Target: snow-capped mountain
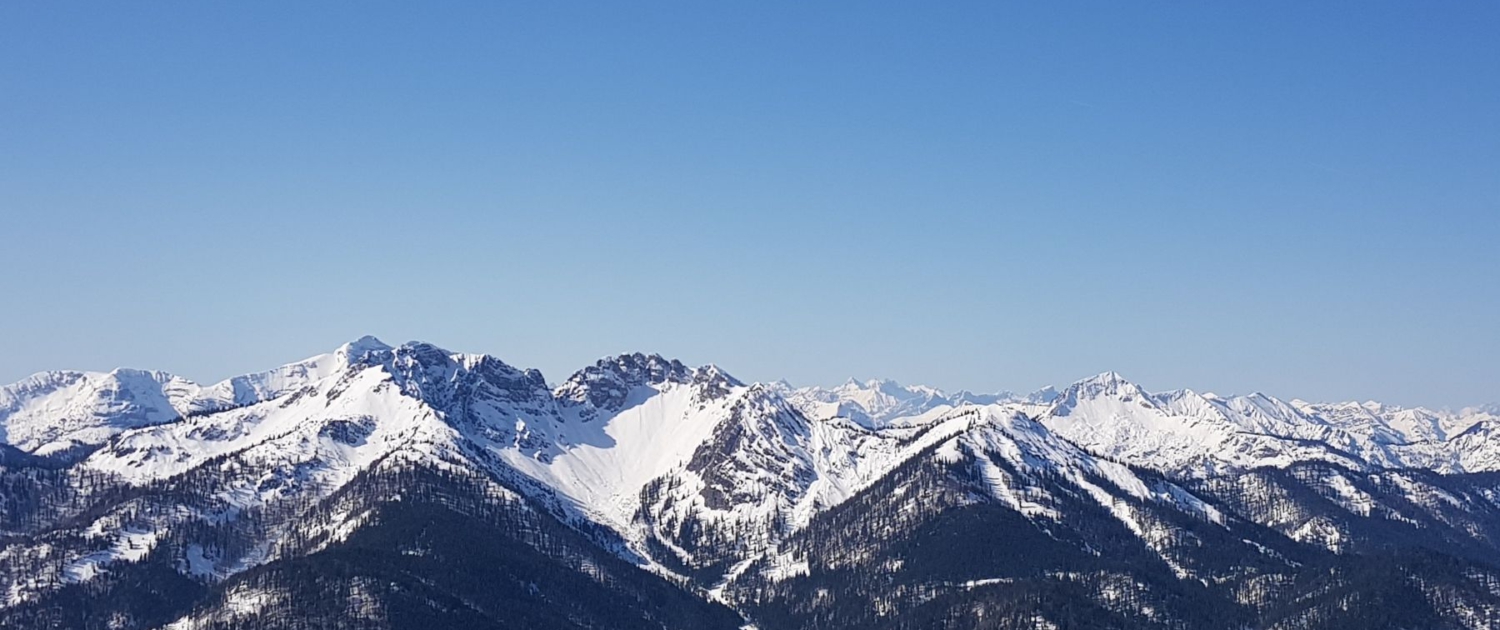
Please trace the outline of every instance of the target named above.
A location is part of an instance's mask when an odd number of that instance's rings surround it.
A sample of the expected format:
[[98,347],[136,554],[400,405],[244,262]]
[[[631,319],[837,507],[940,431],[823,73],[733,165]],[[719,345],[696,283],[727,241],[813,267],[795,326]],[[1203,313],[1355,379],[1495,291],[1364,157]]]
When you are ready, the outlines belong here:
[[1285,467],[1298,462],[1324,461],[1356,469],[1423,468],[1446,472],[1481,472],[1494,470],[1492,448],[1471,439],[1457,440],[1463,431],[1493,420],[1481,412],[1454,413],[1383,407],[1373,403],[1324,405],[1285,401],[1260,393],[1227,397],[1184,390],[1151,394],[1113,372],[1078,381],[1064,390],[1040,419],[1066,438],[1098,453],[1149,468],[1187,475],[1210,475],[1262,467]]
[[[1151,394],[1116,373],[1108,372],[1073,383],[1060,391],[1050,388],[1023,397],[1006,392],[980,396],[965,392],[949,395],[935,388],[902,386],[892,381],[850,381],[836,388],[793,388],[781,382],[777,390],[812,419],[845,418],[874,429],[921,423],[928,411],[975,405],[997,405],[1017,408],[1041,420],[1060,435],[1099,454],[1153,469],[1188,474],[1214,474],[1227,470],[1289,465],[1296,462],[1323,461],[1358,468],[1425,468],[1448,472],[1478,472],[1494,470],[1494,450],[1474,437],[1498,417],[1482,406],[1455,412],[1385,406],[1374,402],[1325,404],[1281,400],[1261,393],[1229,397],[1183,390]],[[1472,429],[1476,433],[1462,440],[1455,439]]]
[[809,417],[820,418],[844,417],[868,428],[882,427],[891,418],[913,416],[938,406],[951,403],[939,389],[925,387],[906,387],[890,380],[870,380],[861,382],[851,378],[842,385],[829,389],[817,387],[794,388],[783,381],[772,384],[775,390]]
[[239,376],[205,387],[165,372],[121,368],[107,373],[64,371],[44,372],[0,389],[0,428],[5,432],[0,442],[38,456],[54,455],[75,448],[97,445],[126,430],[172,422],[188,416],[248,405],[283,396],[346,369],[349,363],[368,353],[390,349],[370,336],[342,346],[334,352],[314,357],[266,372]]
[[905,386],[889,379],[874,379],[861,382],[851,378],[841,385],[833,388],[809,387],[795,388],[782,380],[770,386],[809,417],[821,419],[836,417],[847,418],[868,428],[876,429],[890,426],[893,421],[909,419],[941,407],[956,407],[966,405],[989,405],[1009,403],[1048,404],[1056,397],[1056,390],[1050,387],[1022,397],[1010,391],[983,394],[963,390],[950,394],[936,388],[924,386]]
[[40,373],[0,390],[0,422],[6,444],[35,455],[52,455],[80,445],[98,444],[125,430],[173,421],[189,410],[198,388],[186,381],[164,373],[125,369],[118,369],[108,373],[63,371]]
[[[46,372],[0,390],[0,626],[79,626],[208,628],[255,627],[327,609],[328,619],[365,615],[371,628],[415,624],[550,627],[737,627],[748,617],[762,627],[880,627],[900,618],[953,620],[958,610],[1014,611],[1032,625],[1083,623],[1099,627],[1205,627],[1223,617],[1249,624],[1343,614],[1339,599],[1295,599],[1298,581],[1316,575],[1346,585],[1366,573],[1339,573],[1343,556],[1412,547],[1450,555],[1462,572],[1400,565],[1432,583],[1500,579],[1481,559],[1500,552],[1500,420],[1491,407],[1449,412],[1352,403],[1314,404],[1256,394],[1226,397],[1183,390],[1153,394],[1111,372],[1026,396],[943,391],[874,380],[825,389],[742,382],[714,365],[694,367],[656,355],[630,354],[602,359],[552,386],[539,372],[415,342],[393,347],[368,336],[307,360],[205,386],[157,371]],[[1500,615],[1500,590],[1461,595],[1475,611]],[[1081,605],[1056,609],[1012,594],[1042,591]],[[1019,556],[1007,541],[1026,544],[1037,553]],[[849,606],[874,593],[875,609]],[[472,591],[474,581],[504,586]]]

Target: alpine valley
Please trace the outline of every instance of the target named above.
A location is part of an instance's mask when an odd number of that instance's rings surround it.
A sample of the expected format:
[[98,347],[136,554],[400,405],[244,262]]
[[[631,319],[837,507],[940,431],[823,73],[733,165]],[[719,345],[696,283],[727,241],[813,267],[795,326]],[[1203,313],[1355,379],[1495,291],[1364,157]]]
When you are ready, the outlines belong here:
[[1436,411],[1360,403],[1317,404],[1262,395],[1225,396],[1190,391],[1148,392],[1112,372],[1028,395],[955,393],[874,380],[825,389],[740,381],[715,366],[692,367],[652,354],[608,357],[556,383],[490,356],[454,353],[422,342],[392,347],[368,336],[307,360],[209,385],[149,371],[43,372],[0,390],[0,628],[356,628],[713,629],[1058,628],[1129,629],[1500,628],[1500,407]]

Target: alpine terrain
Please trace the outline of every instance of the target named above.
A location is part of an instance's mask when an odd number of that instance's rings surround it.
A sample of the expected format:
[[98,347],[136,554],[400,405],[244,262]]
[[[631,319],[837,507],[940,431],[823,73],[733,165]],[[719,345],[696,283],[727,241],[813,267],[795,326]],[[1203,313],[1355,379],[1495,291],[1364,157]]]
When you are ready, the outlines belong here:
[[0,627],[132,629],[374,628],[1143,629],[1500,628],[1500,407],[1435,410],[1178,391],[1149,392],[1112,372],[1030,394],[947,392],[877,380],[824,388],[742,382],[721,369],[635,353],[603,359],[557,382],[486,355],[454,353],[422,342],[393,347],[368,336],[310,359],[208,385],[153,371],[43,372],[0,391]]

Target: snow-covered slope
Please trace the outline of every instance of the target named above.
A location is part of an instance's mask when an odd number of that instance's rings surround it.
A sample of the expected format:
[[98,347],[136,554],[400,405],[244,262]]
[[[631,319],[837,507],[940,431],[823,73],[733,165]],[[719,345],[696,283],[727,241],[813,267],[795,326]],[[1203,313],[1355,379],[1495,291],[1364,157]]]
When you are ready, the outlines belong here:
[[638,505],[642,488],[652,480],[686,464],[700,444],[705,442],[747,390],[745,386],[712,366],[694,369],[655,355],[636,354],[604,359],[572,376],[554,391],[556,403],[545,416],[517,420],[518,440],[510,443],[491,440],[484,445],[509,465],[542,482],[573,501],[578,508],[618,528],[629,524]]
[[1040,419],[1059,434],[1099,454],[1163,471],[1199,476],[1265,466],[1284,467],[1299,462],[1329,462],[1353,469],[1424,468],[1447,472],[1476,472],[1496,469],[1491,461],[1493,449],[1472,436],[1458,440],[1466,429],[1480,430],[1491,418],[1476,410],[1460,414],[1383,407],[1373,404],[1315,405],[1299,401],[1287,402],[1260,393],[1228,397],[1183,390],[1152,394],[1112,372],[1081,380],[1065,389]]
[[331,353],[321,354],[268,371],[234,377],[199,390],[189,403],[191,412],[204,412],[252,404],[277,398],[315,384],[327,378],[344,372],[354,365],[369,361],[392,348],[374,337],[366,336],[341,346]]
[[869,428],[883,427],[888,419],[899,417],[913,416],[938,406],[951,404],[948,398],[939,390],[923,386],[907,387],[890,380],[869,380],[861,382],[850,378],[845,384],[829,389],[817,387],[793,388],[784,382],[773,384],[775,390],[810,417],[819,419],[837,417],[847,418]]
[[823,419],[838,417],[846,418],[871,429],[885,428],[898,420],[907,423],[931,410],[968,405],[989,405],[1005,403],[1025,403],[1039,405],[1049,403],[1056,393],[1051,387],[1024,397],[1008,391],[984,394],[963,390],[950,394],[936,388],[925,386],[906,386],[887,379],[860,381],[851,379],[834,388],[810,387],[796,388],[782,381],[769,385],[810,418]]
[[[1198,480],[1237,471],[1319,462],[1355,471],[1420,467],[1443,473],[1500,470],[1500,418],[1488,407],[1449,413],[1366,404],[1320,405],[1256,395],[1226,397],[1183,390],[1153,394],[1111,372],[1029,396],[958,394],[882,381],[850,382],[833,390],[741,382],[715,366],[692,367],[656,355],[630,354],[605,358],[551,387],[538,371],[515,368],[491,356],[455,353],[421,342],[392,347],[368,336],[307,360],[205,386],[155,371],[46,372],[0,390],[0,443],[33,456],[57,455],[80,489],[115,483],[146,493],[171,489],[165,504],[93,512],[81,531],[97,542],[50,564],[57,584],[90,579],[116,562],[137,560],[159,540],[254,513],[253,543],[179,559],[191,574],[219,579],[275,558],[283,538],[297,534],[294,506],[316,505],[370,470],[397,465],[466,471],[498,482],[576,523],[600,525],[618,535],[624,555],[655,570],[727,583],[794,533],[923,454],[972,462],[994,500],[1029,517],[1057,520],[1059,507],[1018,478],[1039,475],[1060,478],[1089,495],[1144,538],[1149,527],[1131,521],[1120,495],[1215,517],[1179,487],[1141,480],[1126,464]],[[5,553],[45,557],[49,543],[13,546]],[[29,598],[32,587],[12,583],[12,600]]]
[[[178,404],[134,428],[106,412],[99,413],[114,436],[95,436],[105,444],[78,464],[78,470],[144,489],[194,478],[207,492],[150,519],[118,522],[123,549],[180,528],[320,501],[374,466],[396,462],[471,470],[514,482],[583,522],[598,523],[617,531],[641,558],[658,558],[673,566],[696,566],[756,553],[822,508],[838,502],[899,462],[901,430],[881,435],[844,420],[811,421],[770,387],[743,384],[714,366],[694,368],[654,355],[633,354],[603,359],[552,389],[535,370],[519,370],[489,356],[452,353],[421,342],[394,347],[364,338],[325,355],[205,388],[178,380]],[[238,553],[183,560],[196,574],[222,576],[275,558],[276,538],[292,531],[292,522],[263,526],[269,538]],[[689,537],[744,536],[743,545],[713,549]],[[125,555],[90,554],[90,575]],[[60,395],[51,400],[63,405],[89,399]]]
[[[262,387],[238,399],[241,405],[223,411],[197,413],[169,422],[126,430],[70,470],[89,487],[111,479],[136,489],[144,497],[98,513],[81,534],[101,542],[64,552],[44,542],[38,546],[12,545],[8,553],[61,555],[54,584],[87,581],[117,562],[141,560],[161,539],[189,537],[206,527],[236,528],[249,539],[213,552],[201,545],[190,545],[179,560],[183,571],[202,579],[220,579],[276,558],[288,536],[309,534],[298,529],[297,513],[336,493],[349,482],[379,465],[477,469],[464,437],[449,421],[449,414],[418,394],[483,361],[465,355],[448,355],[422,343],[393,348],[379,344],[349,344],[328,355],[269,373],[276,377],[242,380]],[[31,589],[12,583],[11,600],[24,601],[32,596]]]
[[0,442],[37,455],[50,455],[78,446],[98,444],[127,429],[169,422],[177,419],[189,408],[198,388],[190,382],[164,373],[127,369],[118,369],[107,373],[64,371],[39,373],[17,383],[0,388]]
[[320,355],[266,372],[238,376],[207,387],[164,372],[122,368],[106,373],[66,371],[44,372],[0,389],[0,442],[36,455],[49,456],[75,448],[99,445],[125,430],[172,422],[191,415],[210,413],[281,397],[347,369],[350,363],[370,353],[391,349],[370,336],[342,346],[334,352]]
[[1393,406],[1371,401],[1360,403],[1348,402],[1328,404],[1318,404],[1295,400],[1290,403],[1303,412],[1350,431],[1368,435],[1370,439],[1390,444],[1444,441],[1462,432],[1478,422],[1500,418],[1493,410],[1481,407],[1464,409],[1457,412]]

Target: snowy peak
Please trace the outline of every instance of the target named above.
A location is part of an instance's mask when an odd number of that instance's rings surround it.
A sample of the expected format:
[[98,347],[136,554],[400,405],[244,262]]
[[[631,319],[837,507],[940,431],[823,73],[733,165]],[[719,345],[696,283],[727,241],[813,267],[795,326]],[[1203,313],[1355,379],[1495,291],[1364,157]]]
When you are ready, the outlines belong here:
[[811,428],[806,418],[772,389],[759,385],[752,385],[729,406],[727,419],[718,423],[710,438],[695,449],[686,467],[687,471],[697,474],[704,486],[699,492],[707,508],[728,511],[738,505],[761,504],[768,500],[779,501],[786,507],[806,490],[813,477],[812,457],[808,450]]
[[1017,400],[1012,393],[981,394],[965,391],[950,395],[938,389],[925,386],[905,386],[889,379],[873,379],[862,382],[851,379],[836,388],[809,387],[792,390],[787,386],[782,393],[806,415],[815,419],[847,418],[869,428],[878,428],[886,426],[896,419],[914,417],[945,406],[949,407],[970,404],[994,404]]
[[[422,401],[449,416],[452,422],[475,414],[477,408],[493,407],[510,411],[512,406],[521,406],[535,412],[550,405],[552,398],[541,372],[532,369],[520,370],[490,355],[453,353],[427,343],[408,343],[396,348],[367,355],[368,364],[383,367],[405,394]],[[469,418],[480,422],[484,418]]]
[[1126,399],[1137,397],[1144,397],[1144,391],[1136,384],[1126,379],[1117,372],[1107,371],[1091,377],[1080,380],[1072,384],[1062,393],[1060,397],[1089,398],[1108,396]]
[[0,389],[0,442],[37,455],[53,455],[98,444],[123,430],[174,421],[192,410],[201,389],[191,382],[163,372],[120,368],[107,373],[67,371],[43,372]]
[[1301,414],[1292,405],[1263,395],[1224,397],[1179,390],[1152,395],[1112,371],[1074,383],[1065,390],[1042,419],[1052,430],[1095,453],[1157,470],[1203,475],[1227,468],[1252,468],[1260,466],[1285,466],[1300,461],[1328,461],[1356,468],[1369,465],[1352,451],[1379,457],[1384,453],[1362,447],[1355,439]]
[[[447,373],[456,356],[428,344],[412,343],[396,348],[368,336],[344,344],[333,351],[266,371],[233,377],[207,387],[167,373],[120,368],[107,373],[63,371],[41,373],[0,390],[0,442],[34,454],[46,456],[96,446],[127,430],[179,421],[186,418],[255,405],[308,390],[329,378],[354,374],[368,367],[385,366],[394,374],[410,376],[416,364]],[[540,374],[529,378],[540,383]]]
[[[874,392],[898,401],[903,401],[924,398],[943,397],[942,391],[924,386],[904,386],[894,380],[886,379],[872,379],[866,381],[862,384],[853,386],[852,390]],[[849,390],[850,386],[847,383],[844,388]]]
[[[994,467],[1003,461],[1008,472],[1026,474],[1046,473],[1065,479],[1082,488],[1104,507],[1134,528],[1129,512],[1123,509],[1115,493],[1120,491],[1136,499],[1180,503],[1190,512],[1197,512],[1208,520],[1222,523],[1222,517],[1213,510],[1203,510],[1203,502],[1180,488],[1163,482],[1145,480],[1125,465],[1099,458],[1067,441],[1059,439],[1043,424],[1022,413],[992,408],[974,411],[979,417],[967,430],[948,441],[936,453],[937,457],[953,461],[973,458],[980,466],[982,475],[989,483],[994,497],[1006,501],[1014,509],[1030,516],[1042,515],[1057,521],[1063,516],[1059,511],[1047,509],[1039,500],[1034,488],[1006,487],[1015,481],[1013,477]],[[1100,480],[1109,482],[1114,492],[1096,485]],[[1029,495],[1024,503],[1019,498]]]
[[[1098,401],[1110,401],[1119,406],[1130,405],[1152,410],[1157,404],[1139,386],[1123,378],[1120,374],[1110,371],[1078,381],[1070,385],[1053,398],[1048,415],[1056,417],[1068,416],[1081,407],[1097,406]],[[1118,416],[1119,409],[1110,412]]]
[[394,348],[374,336],[366,335],[342,345],[335,351],[335,355],[341,358],[346,364],[358,362],[368,355],[381,353],[392,350]]
[[[731,390],[745,386],[745,384],[712,363],[692,371],[691,383],[698,391],[700,398],[714,400],[728,396]],[[772,391],[779,391],[774,388],[765,387]]]
[[1411,409],[1371,402],[1360,403],[1350,402],[1327,404],[1319,404],[1294,401],[1293,406],[1307,415],[1344,429],[1365,434],[1384,443],[1408,443],[1425,441],[1444,440],[1461,431],[1478,418],[1472,415],[1437,412],[1419,408]]
[[1060,392],[1054,386],[1046,386],[1024,397],[1023,401],[1033,404],[1051,404],[1060,396]]
[[[84,453],[124,432],[252,406],[322,390],[326,381],[336,397],[364,370],[378,367],[402,393],[428,406],[458,428],[529,449],[530,457],[554,457],[586,439],[566,425],[607,419],[675,388],[683,388],[686,402],[698,409],[714,406],[746,391],[747,385],[713,364],[695,368],[657,354],[632,353],[603,358],[551,389],[538,371],[519,369],[489,355],[454,353],[427,343],[411,342],[396,347],[368,335],[341,345],[332,352],[206,386],[161,372],[121,369],[105,373],[59,371],[39,374],[0,389],[0,443],[37,456]],[[984,394],[963,391],[951,395],[932,387],[907,386],[888,379],[854,380],[833,388],[794,388],[783,381],[754,388],[758,395],[783,399],[801,418],[821,422],[843,419],[868,431],[923,426],[948,410],[972,406],[1017,405],[1059,434],[1095,452],[1172,472],[1196,467],[1278,465],[1307,460],[1331,461],[1358,467],[1420,467],[1447,472],[1500,469],[1499,456],[1473,436],[1500,420],[1495,407],[1475,407],[1456,412],[1397,407],[1373,402],[1322,404],[1281,400],[1261,393],[1228,397],[1183,390],[1152,394],[1115,372],[1103,372],[1058,390],[1047,388],[1022,398],[1007,392]]]
[[393,348],[372,336],[365,336],[344,344],[332,352],[318,355],[270,370],[233,377],[207,387],[202,387],[190,403],[190,413],[204,413],[245,406],[282,397],[310,386],[330,376],[347,372],[351,367],[379,363]]
[[619,411],[634,388],[674,383],[686,383],[691,379],[692,371],[680,361],[667,359],[657,354],[633,353],[604,358],[570,376],[555,392],[557,397],[581,405],[585,405],[598,412]]
[[1327,462],[1353,469],[1422,468],[1446,472],[1490,470],[1492,457],[1481,447],[1448,439],[1479,419],[1367,402],[1326,405],[1284,401],[1262,393],[1228,397],[1182,390],[1151,394],[1111,371],[1080,381],[1065,389],[1042,419],[1052,430],[1096,453],[1158,470],[1201,476],[1227,470],[1288,466],[1300,462]]
[[[244,513],[292,514],[283,507],[321,502],[368,473],[404,466],[471,473],[591,531],[608,531],[611,550],[660,572],[723,584],[840,506],[854,505],[869,490],[925,467],[955,474],[955,502],[998,502],[1048,532],[1087,506],[1133,532],[1181,576],[1192,572],[1159,510],[1180,510],[1217,529],[1224,520],[1200,498],[1197,482],[1241,477],[1221,474],[1270,467],[1292,471],[1303,462],[1330,462],[1365,475],[1383,468],[1420,467],[1446,473],[1500,469],[1500,419],[1483,411],[1452,414],[1368,404],[1314,405],[1257,394],[1225,397],[1182,390],[1152,394],[1112,371],[1031,395],[955,393],[883,380],[854,381],[829,389],[741,382],[714,364],[695,368],[655,354],[625,354],[601,359],[552,388],[538,371],[514,367],[490,355],[457,353],[420,341],[393,346],[367,336],[319,356],[205,387],[157,371],[49,372],[0,389],[2,441],[23,451],[0,450],[6,463],[79,447],[77,468],[144,493],[175,483],[196,492],[151,515],[150,532],[191,531],[196,519],[227,520]],[[227,575],[269,560],[272,546],[247,547],[205,563],[210,574]]]
[[1013,392],[1004,391],[990,394],[973,392],[966,390],[961,390],[947,397],[950,403],[955,406],[964,405],[990,405],[1020,400]]

